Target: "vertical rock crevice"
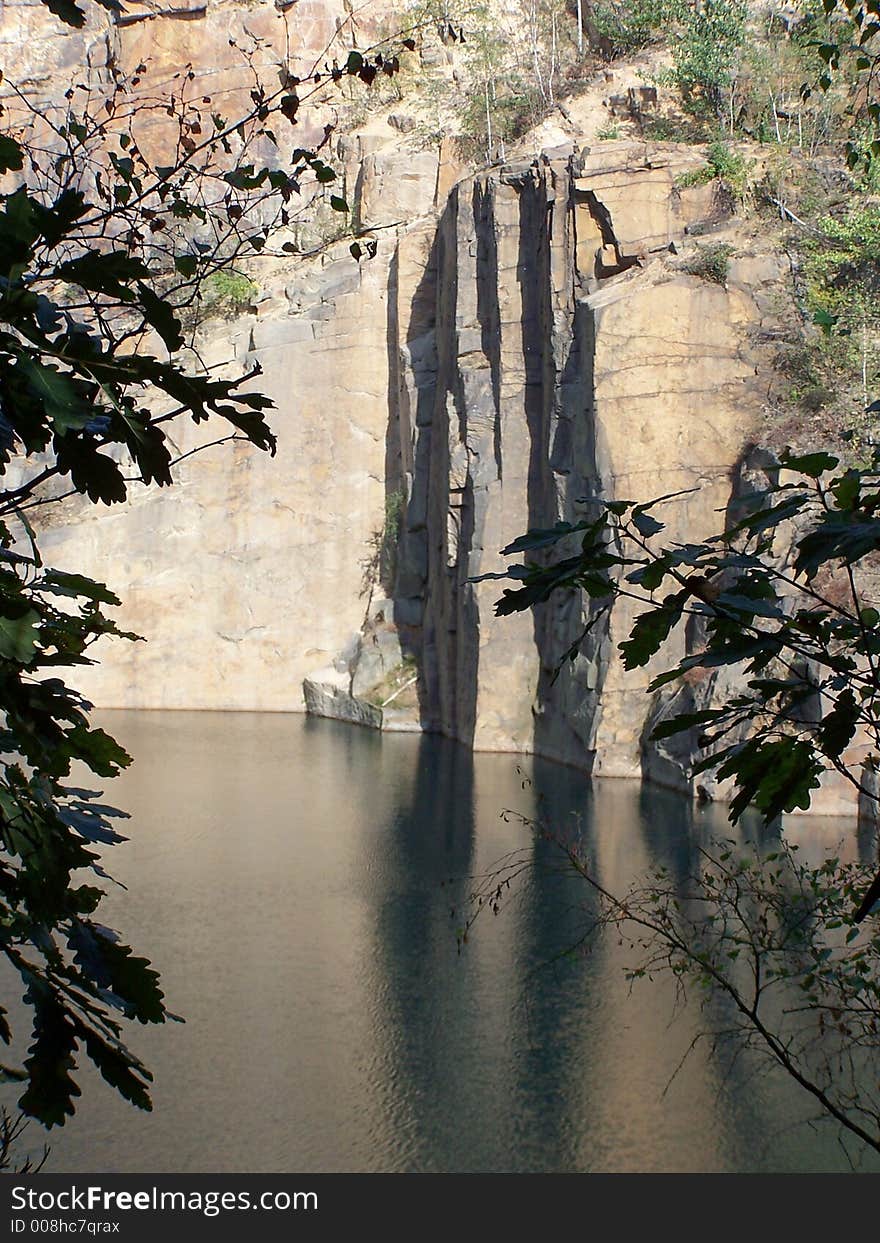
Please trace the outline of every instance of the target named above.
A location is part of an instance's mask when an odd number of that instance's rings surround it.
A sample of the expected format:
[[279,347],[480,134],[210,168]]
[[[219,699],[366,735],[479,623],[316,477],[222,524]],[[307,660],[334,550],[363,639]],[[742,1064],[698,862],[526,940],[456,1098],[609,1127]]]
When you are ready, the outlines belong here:
[[[525,530],[588,517],[597,495],[640,501],[699,482],[699,494],[669,508],[666,517],[672,539],[709,535],[731,493],[731,470],[740,452],[748,413],[758,408],[754,378],[758,360],[747,339],[759,317],[748,290],[716,287],[676,271],[670,244],[709,203],[673,193],[677,169],[666,152],[654,160],[645,148],[627,149],[609,159],[549,160],[494,169],[456,187],[438,231],[435,272],[437,373],[429,436],[416,437],[429,461],[427,499],[418,516],[426,522],[428,550],[422,591],[423,725],[486,750],[529,751],[608,775],[650,776],[675,785],[685,766],[653,749],[648,726],[658,706],[644,692],[652,673],[624,670],[616,647],[631,621],[631,611],[596,622],[596,605],[576,591],[537,606],[529,617],[495,618],[498,584],[470,580],[504,566],[498,551]],[[558,670],[564,652],[575,655]]]

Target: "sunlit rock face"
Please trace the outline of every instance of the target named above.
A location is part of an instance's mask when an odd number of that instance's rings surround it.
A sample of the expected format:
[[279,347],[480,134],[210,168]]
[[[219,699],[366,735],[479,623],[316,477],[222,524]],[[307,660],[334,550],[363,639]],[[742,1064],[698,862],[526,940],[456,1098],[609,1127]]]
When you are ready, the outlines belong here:
[[[625,673],[616,647],[633,620],[625,602],[610,625],[595,626],[557,678],[556,665],[590,620],[586,600],[570,595],[512,619],[493,616],[500,584],[473,579],[504,567],[500,549],[528,529],[579,518],[596,494],[637,501],[693,488],[663,510],[669,538],[694,541],[715,532],[730,498],[759,482],[763,462],[751,451],[771,363],[766,348],[784,314],[782,262],[744,228],[715,184],[681,187],[682,175],[703,162],[697,149],[616,141],[562,149],[465,177],[448,144],[420,150],[390,126],[388,139],[343,135],[333,148],[355,221],[376,240],[376,257],[358,264],[345,237],[321,245],[313,255],[265,263],[252,305],[234,316],[206,321],[197,342],[203,363],[230,372],[259,362],[279,444],[274,460],[242,444],[211,447],[181,463],[174,490],[136,489],[126,507],[97,510],[75,497],[47,510],[42,543],[47,559],[109,582],[123,598],[120,621],[149,641],[106,647],[100,665],[80,672],[81,688],[101,706],[295,711],[310,710],[386,728],[438,730],[482,750],[537,752],[605,775],[640,776],[686,789],[691,753],[671,740],[658,747],[647,740],[657,713],[702,704],[733,690],[714,674],[652,698],[644,693],[658,666]],[[91,8],[87,28],[41,44],[47,17],[39,4],[5,5],[1,37],[34,99],[77,62],[105,73],[111,54],[172,84],[191,65],[198,91],[231,100],[247,87],[236,48],[250,36],[266,75],[289,63],[300,72],[345,22],[347,45],[368,35],[352,29],[348,5],[300,0],[294,5],[208,3],[164,9],[133,6],[121,25]],[[695,240],[730,243],[733,251],[724,285],[687,273]],[[181,455],[222,433],[182,424],[174,440]],[[847,789],[827,787],[815,805],[818,810],[851,810]],[[690,637],[669,642],[661,659],[673,663]]]
[[232,106],[239,91],[245,98],[254,84],[254,72],[283,69],[302,78],[342,48],[370,45],[390,9],[381,3],[355,6],[345,0],[148,0],[129,0],[114,14],[90,0],[78,0],[86,21],[79,30],[55,18],[40,0],[4,0],[0,8],[0,41],[5,79],[36,99],[58,100],[69,86],[115,67],[127,75],[144,63],[140,86],[170,93],[179,91],[181,80],[191,70],[196,88]]
[[[127,81],[126,99],[142,107],[131,128],[142,153],[153,163],[167,163],[168,141],[176,140],[176,121],[154,102],[175,99],[180,106],[231,119],[245,114],[253,105],[251,92],[262,89],[269,96],[294,76],[305,79],[337,58],[343,61],[351,48],[371,46],[387,17],[390,5],[378,2],[354,7],[349,0],[133,0],[113,14],[92,0],[79,0],[86,24],[78,30],[56,19],[39,0],[2,0],[0,7],[0,54],[5,81],[0,90],[9,123],[29,122],[35,134],[53,141],[42,116],[67,107],[65,92],[72,89],[70,104],[76,110],[107,95],[114,81]],[[290,132],[294,145],[313,145],[334,118],[333,99],[305,109]],[[255,155],[271,160],[273,152],[267,147]],[[306,100],[310,93],[307,87],[300,92]]]
[[[263,267],[253,308],[245,313],[206,321],[197,342],[201,362],[223,372],[262,366],[259,386],[276,404],[270,420],[279,442],[274,459],[240,443],[207,449],[174,469],[179,484],[171,491],[133,488],[129,504],[108,511],[72,497],[46,512],[43,535],[47,557],[112,583],[125,602],[121,614],[148,643],[108,646],[99,667],[82,671],[83,690],[103,706],[303,711],[303,678],[334,660],[359,635],[376,591],[373,557],[385,521],[389,448],[389,288],[396,277],[394,232],[371,262],[356,263],[345,239],[325,246],[313,257]],[[436,154],[424,158],[400,157],[400,178],[385,160],[383,210],[395,210],[395,189],[401,186],[398,220],[434,219],[439,160]],[[172,434],[180,454],[225,434],[221,428],[180,423]],[[354,165],[345,178],[357,181]]]

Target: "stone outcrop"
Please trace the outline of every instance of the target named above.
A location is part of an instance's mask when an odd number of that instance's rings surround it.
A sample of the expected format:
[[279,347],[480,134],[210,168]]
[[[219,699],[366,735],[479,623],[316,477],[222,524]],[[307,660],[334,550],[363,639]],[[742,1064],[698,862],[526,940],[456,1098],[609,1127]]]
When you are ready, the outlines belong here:
[[303,681],[303,692],[306,711],[314,715],[381,730],[383,724],[382,709],[351,694],[348,688],[349,680],[345,673],[332,668],[317,672]]
[[[592,620],[587,601],[578,595],[555,599],[526,616],[495,618],[498,583],[476,579],[504,567],[499,550],[526,530],[584,517],[593,496],[641,501],[679,493],[663,510],[667,538],[684,543],[716,534],[725,508],[766,481],[767,456],[749,447],[770,365],[766,344],[779,329],[786,272],[783,259],[746,238],[722,186],[678,187],[696,160],[693,151],[611,143],[575,158],[560,152],[525,166],[496,168],[455,185],[437,227],[410,231],[398,243],[389,320],[391,354],[398,361],[388,426],[398,433],[398,456],[387,483],[407,498],[394,583],[394,613],[402,648],[418,666],[421,727],[454,736],[479,750],[532,751],[606,775],[643,778],[689,790],[694,738],[651,741],[652,727],[664,715],[707,706],[737,689],[727,673],[694,671],[684,683],[649,697],[645,692],[657,668],[625,671],[616,644],[628,634],[634,607],[623,600],[610,623],[594,627],[559,673],[559,661]],[[724,284],[698,276],[691,239],[708,234],[734,252]],[[851,788],[832,774],[814,800],[814,810],[832,813],[856,810]],[[688,631],[667,643],[661,657],[668,668],[699,640]],[[707,776],[693,793],[723,798],[727,791]]]
[[[751,341],[763,318],[750,287],[732,282],[726,288],[678,271],[673,250],[687,241],[686,229],[717,214],[713,186],[678,192],[675,179],[697,158],[691,151],[650,150],[640,144],[605,144],[594,154],[490,171],[455,187],[431,244],[420,286],[399,281],[396,329],[402,362],[398,388],[401,469],[409,499],[401,542],[396,603],[401,630],[421,664],[423,723],[489,750],[533,750],[610,775],[634,776],[642,772],[649,672],[624,673],[614,647],[630,620],[622,609],[611,630],[594,631],[578,658],[554,681],[557,661],[586,625],[582,599],[552,602],[527,617],[495,619],[498,584],[470,580],[504,567],[498,551],[526,529],[581,518],[587,499],[598,494],[639,501],[693,487],[699,490],[669,506],[665,516],[673,540],[712,534],[731,493],[731,474],[760,403],[756,374],[762,357]],[[420,270],[410,255],[421,243],[412,233],[399,243],[400,270]]]
[[[132,134],[141,153],[154,165],[165,164],[179,137],[174,110],[166,116],[165,103],[175,99],[176,111],[209,127],[213,115],[229,120],[247,114],[253,107],[255,89],[271,97],[293,78],[306,80],[335,60],[343,62],[351,49],[373,45],[389,12],[383,3],[355,6],[345,0],[137,0],[114,11],[89,0],[78,0],[86,22],[79,30],[53,17],[42,0],[0,0],[0,61],[4,74],[0,89],[5,124],[26,129],[32,142],[53,147],[58,142],[47,122],[62,126],[69,106],[75,114],[90,100],[113,94],[114,83],[125,82],[125,116],[133,103]],[[251,157],[270,165],[283,162],[283,147],[310,147],[321,141],[326,125],[334,126],[346,91],[341,87],[335,92],[302,90],[304,103],[291,126],[286,122],[277,147],[264,137],[250,151]]]
[[51,16],[42,0],[2,0],[0,7],[0,45],[5,79],[32,98],[60,104],[64,90],[79,80],[96,84],[107,79],[113,66],[128,76],[144,65],[140,78],[142,93],[178,93],[182,74],[192,72],[192,95],[212,94],[232,116],[239,95],[247,100],[256,73],[277,86],[281,68],[302,77],[324,62],[328,47],[366,46],[373,40],[384,15],[382,5],[361,6],[356,13],[346,0],[173,0],[132,0],[115,13],[89,0],[79,0],[86,22],[79,30]]

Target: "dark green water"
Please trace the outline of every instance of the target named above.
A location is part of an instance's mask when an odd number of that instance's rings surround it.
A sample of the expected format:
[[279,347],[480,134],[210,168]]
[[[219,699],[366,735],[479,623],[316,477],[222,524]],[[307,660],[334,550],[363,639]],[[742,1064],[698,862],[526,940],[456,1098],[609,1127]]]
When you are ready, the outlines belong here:
[[[700,1044],[669,1083],[698,1026],[699,1014],[676,1011],[669,987],[642,982],[630,992],[619,947],[608,939],[574,960],[552,961],[581,932],[590,899],[518,822],[500,816],[507,807],[531,814],[540,798],[553,823],[579,828],[602,879],[613,890],[658,863],[684,876],[698,844],[728,828],[720,810],[694,813],[675,796],[618,782],[589,783],[570,769],[508,756],[477,756],[441,739],[393,736],[292,716],[108,712],[103,722],[136,757],[136,764],[113,788],[113,801],[132,810],[131,843],[114,850],[113,870],[131,889],[110,897],[105,915],[161,968],[169,1003],[188,1023],[132,1031],[132,1042],[156,1074],[154,1113],[144,1116],[120,1101],[94,1074],[83,1073],[84,1094],[75,1119],[51,1136],[50,1171],[683,1171],[834,1170],[848,1168],[833,1131],[802,1125],[814,1110],[796,1089],[743,1060],[732,1064]],[[514,892],[500,915],[479,921],[460,957],[449,907],[463,904],[474,875],[521,848],[534,857],[529,881]],[[797,828],[809,851],[835,847],[847,824],[804,820]]]

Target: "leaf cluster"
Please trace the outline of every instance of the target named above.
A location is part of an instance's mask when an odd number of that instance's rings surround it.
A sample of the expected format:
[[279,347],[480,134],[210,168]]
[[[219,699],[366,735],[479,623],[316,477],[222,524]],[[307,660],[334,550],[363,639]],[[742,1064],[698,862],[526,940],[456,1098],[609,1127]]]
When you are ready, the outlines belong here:
[[[94,917],[109,878],[101,862],[103,849],[125,840],[116,825],[125,814],[102,802],[100,792],[70,784],[71,766],[82,765],[98,778],[111,778],[130,763],[130,757],[106,732],[89,724],[90,704],[62,680],[63,669],[93,663],[88,649],[104,635],[124,635],[104,609],[120,602],[102,583],[44,567],[34,544],[30,557],[14,551],[9,525],[0,525],[0,702],[4,706],[0,745],[5,757],[0,776],[0,950],[21,979],[24,999],[33,1009],[33,1041],[23,1068],[2,1067],[4,1079],[24,1081],[20,1110],[48,1125],[63,1124],[80,1092],[74,1078],[77,1051],[82,1048],[108,1082],[135,1104],[149,1109],[149,1072],[122,1042],[122,1019],[161,1023],[168,1016],[155,970]],[[0,1038],[8,1044],[13,1036],[4,1010],[0,1014]]]

